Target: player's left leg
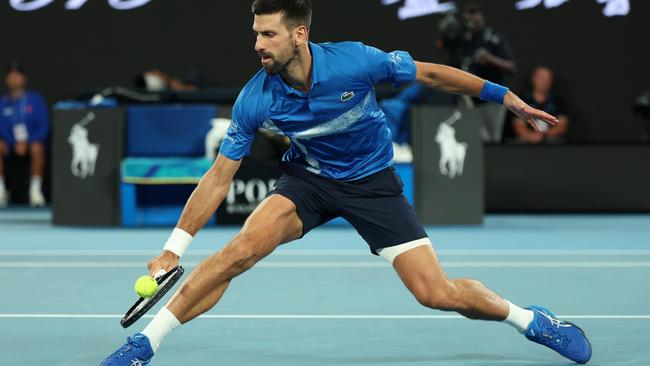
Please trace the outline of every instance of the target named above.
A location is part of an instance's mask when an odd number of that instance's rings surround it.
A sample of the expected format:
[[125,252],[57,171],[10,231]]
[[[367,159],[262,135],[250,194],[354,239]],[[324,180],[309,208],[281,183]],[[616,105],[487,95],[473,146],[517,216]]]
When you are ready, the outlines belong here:
[[42,181],[44,173],[45,161],[45,149],[43,143],[35,142],[30,144],[29,147],[31,169],[31,180],[29,193],[30,199],[30,205],[35,207],[45,206],[45,199],[42,192]]
[[446,311],[454,311],[472,319],[502,321],[514,327],[528,338],[553,349],[574,361],[583,363],[588,361],[591,355],[591,348],[581,329],[572,324],[557,320],[553,314],[545,308],[537,307],[523,309],[505,300],[478,281],[471,279],[451,279],[447,277],[441,266],[430,242],[413,208],[403,196],[400,181],[392,169],[388,169],[362,180],[347,184],[339,199],[342,216],[348,220],[368,243],[373,253],[381,255],[391,263],[406,286],[420,303],[430,308]]
[[[509,303],[478,281],[471,279],[451,279],[446,276],[431,245],[421,245],[398,255],[393,262],[393,266],[404,283],[420,304],[430,308],[446,311],[455,311],[468,318],[475,319],[504,321],[508,316],[509,312]],[[533,315],[531,311],[529,315],[528,322],[532,321]],[[525,329],[529,324],[521,324],[520,328]]]
[[[415,211],[402,194],[401,181],[393,169],[389,168],[362,180],[347,184],[341,192],[340,204],[342,216],[348,220],[366,241],[373,252],[387,259],[393,265],[408,288],[423,305],[433,308],[458,312],[470,318],[492,320],[505,320],[510,312],[508,302],[504,300],[477,281],[467,279],[451,280],[444,273],[433,250],[426,233],[422,227]],[[533,317],[532,311],[522,311],[529,323]],[[527,324],[520,326],[525,329]]]
[[575,362],[586,363],[591,357],[591,345],[581,329],[574,324],[558,320],[552,312],[545,308],[535,306],[523,309],[503,299],[477,280],[465,278],[451,279],[446,276],[431,245],[427,244],[412,248],[402,245],[383,249],[378,252],[391,263],[403,282],[421,304],[430,308],[446,311],[455,311],[471,319],[503,321],[513,326],[529,339],[552,349]]

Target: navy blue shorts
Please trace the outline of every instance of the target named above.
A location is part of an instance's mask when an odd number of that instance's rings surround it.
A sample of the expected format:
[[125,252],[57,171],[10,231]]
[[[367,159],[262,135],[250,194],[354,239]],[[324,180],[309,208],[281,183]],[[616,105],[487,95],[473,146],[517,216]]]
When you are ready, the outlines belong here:
[[362,179],[347,182],[337,181],[311,173],[300,167],[282,161],[280,167],[284,173],[277,182],[273,190],[269,194],[279,194],[291,200],[297,208],[297,213],[303,224],[303,236],[311,230],[337,217],[343,217],[352,225],[368,244],[372,253],[377,255],[377,250],[406,243],[427,237],[414,209],[402,194],[403,186],[401,180],[392,167],[387,168]]

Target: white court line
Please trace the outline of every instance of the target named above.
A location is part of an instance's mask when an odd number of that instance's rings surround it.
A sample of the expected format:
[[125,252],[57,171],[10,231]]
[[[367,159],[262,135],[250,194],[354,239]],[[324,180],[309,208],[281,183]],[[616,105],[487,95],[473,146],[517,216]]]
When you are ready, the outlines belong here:
[[[309,315],[287,314],[208,314],[199,316],[205,319],[306,319],[357,320],[413,320],[428,319],[432,320],[453,319],[466,319],[459,315]],[[0,318],[11,319],[121,319],[124,315],[116,314],[50,314],[48,313],[36,314],[5,313],[7,314],[0,314]],[[558,318],[577,319],[612,320],[650,320],[650,315],[558,315]],[[153,318],[154,315],[144,315],[144,318]]]
[[[650,261],[442,261],[442,266],[448,268],[454,267],[459,268],[646,268],[650,267]],[[141,268],[145,267],[145,262],[105,262],[101,261],[83,262],[32,262],[15,261],[10,262],[0,262],[0,268]],[[270,261],[257,263],[255,268],[386,268],[391,266],[387,263],[378,260],[361,262],[299,261],[292,262]],[[198,262],[183,262],[182,265],[189,268],[198,266]]]
[[[490,257],[497,256],[650,256],[650,250],[438,250],[437,254],[443,256],[486,256]],[[132,250],[126,249],[124,250],[0,250],[0,257],[5,256],[64,256],[68,257],[79,256],[132,256],[136,255],[149,256],[159,255],[159,251],[151,250]],[[272,254],[272,256],[370,256],[369,251],[363,250],[280,250]],[[186,253],[186,256],[205,256],[213,254],[216,250],[206,250],[190,251]]]

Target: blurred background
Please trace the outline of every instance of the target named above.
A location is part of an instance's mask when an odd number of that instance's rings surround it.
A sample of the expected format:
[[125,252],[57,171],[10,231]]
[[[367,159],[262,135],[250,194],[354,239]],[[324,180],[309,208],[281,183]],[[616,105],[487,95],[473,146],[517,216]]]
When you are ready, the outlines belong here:
[[[387,51],[406,50],[417,60],[452,65],[508,87],[530,104],[560,118],[558,127],[539,123],[541,134],[497,105],[436,92],[416,83],[397,88],[378,84],[375,91],[392,133],[395,168],[449,276],[478,278],[514,303],[546,305],[585,328],[595,349],[592,365],[648,365],[650,268],[650,0],[313,0],[312,42],[360,41]],[[230,120],[232,107],[240,90],[260,68],[252,27],[251,0],[0,0],[0,295],[0,352],[6,365],[96,365],[137,327],[124,330],[117,324],[134,300],[133,281],[147,272],[146,262],[159,253],[195,185],[212,164]],[[257,365],[387,365],[557,365],[567,363],[554,354],[514,339],[518,335],[502,325],[473,322],[421,307],[408,293],[388,263],[369,254],[363,239],[341,218],[315,230],[299,243],[283,246],[234,282],[221,303],[157,353],[156,365],[214,364]],[[231,239],[279,178],[278,161],[289,146],[284,138],[261,130],[233,181],[228,196],[181,261],[188,271]]]
[[[387,85],[377,85],[377,93],[393,133],[396,163],[406,185],[405,192],[427,224],[481,223],[485,212],[644,212],[650,210],[649,130],[650,126],[650,49],[647,38],[650,2],[623,0],[426,1],[411,0],[315,1],[311,38],[313,42],[357,40],[387,51],[408,50],[415,59],[452,65],[508,86],[531,104],[561,117],[560,127],[541,126],[545,133],[539,134],[503,110],[474,100],[440,94],[413,83],[398,91]],[[260,67],[255,52],[249,1],[75,0],[9,0],[0,5],[3,46],[0,61],[5,66],[2,106],[3,156],[4,181],[0,195],[8,207],[52,206],[55,225],[173,225],[187,196],[213,158],[239,90]],[[246,161],[214,223],[239,223],[256,206],[279,174],[276,163],[288,145],[283,139],[260,131],[252,156]]]

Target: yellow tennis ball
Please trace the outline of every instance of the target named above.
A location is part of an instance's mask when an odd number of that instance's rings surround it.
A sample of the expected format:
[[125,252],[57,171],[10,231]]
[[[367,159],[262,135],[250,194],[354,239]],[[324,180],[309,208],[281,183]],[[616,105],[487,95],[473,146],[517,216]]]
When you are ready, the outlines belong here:
[[153,296],[157,292],[158,286],[156,280],[149,276],[146,275],[139,277],[135,284],[135,292],[143,298],[148,298]]

